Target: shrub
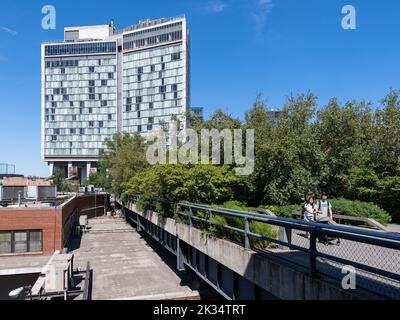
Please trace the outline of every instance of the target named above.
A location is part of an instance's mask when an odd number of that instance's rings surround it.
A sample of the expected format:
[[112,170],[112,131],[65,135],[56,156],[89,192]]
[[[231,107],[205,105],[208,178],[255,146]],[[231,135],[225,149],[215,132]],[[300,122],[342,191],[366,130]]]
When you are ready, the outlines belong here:
[[[390,222],[391,220],[390,214],[376,205],[372,203],[364,202],[356,200],[354,201],[341,198],[339,199],[334,199],[330,200],[333,208],[333,213],[339,215],[372,218],[381,223],[386,224]],[[278,216],[288,217],[292,217],[292,213],[301,211],[301,205],[288,205],[284,206],[268,206],[264,207],[271,211]]]
[[275,214],[275,215],[283,217],[287,217],[292,218],[294,212],[300,212],[302,209],[301,205],[289,205],[283,206],[270,205],[264,207],[269,210]]
[[[215,224],[210,228],[209,233],[210,234],[231,240],[241,244],[243,243],[243,235],[233,231],[228,230],[223,228],[223,226],[228,225],[240,229],[244,230],[245,225],[244,220],[236,217],[226,216],[216,216],[212,218],[212,222]],[[270,225],[261,222],[253,221],[250,224],[250,232],[257,233],[269,238],[277,239],[278,235],[276,228]],[[245,206],[245,204],[238,201],[229,201],[220,206],[213,206],[216,207],[237,210],[250,212],[251,210]],[[268,241],[261,239],[251,238],[251,244],[253,248],[257,249],[261,249],[271,247],[275,245]]]
[[361,217],[372,218],[381,223],[386,224],[390,222],[391,218],[390,214],[373,203],[363,202],[357,200],[353,201],[341,198],[342,199],[335,199],[330,201],[332,205],[334,214],[352,216]]

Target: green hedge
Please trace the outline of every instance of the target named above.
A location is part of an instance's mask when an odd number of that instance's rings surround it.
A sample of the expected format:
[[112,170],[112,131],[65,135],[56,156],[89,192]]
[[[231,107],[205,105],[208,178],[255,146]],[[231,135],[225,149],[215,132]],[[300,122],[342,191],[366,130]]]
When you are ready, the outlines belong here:
[[372,203],[364,202],[358,200],[354,201],[341,198],[342,199],[334,199],[330,201],[332,205],[334,214],[361,217],[372,218],[381,223],[386,224],[390,222],[391,218],[390,214],[376,205]]
[[302,210],[302,206],[300,205],[291,205],[281,206],[273,205],[269,205],[264,207],[269,210],[275,214],[275,215],[283,217],[287,217],[292,218],[294,212],[301,212]]
[[[223,228],[224,225],[228,225],[240,229],[244,229],[244,220],[239,218],[227,216],[215,216],[212,220],[214,224],[209,230],[210,234],[215,236],[224,238],[229,239],[235,241],[239,243],[243,240],[241,235],[237,233]],[[250,231],[256,233],[260,234],[273,239],[277,239],[278,235],[277,229],[270,225],[260,222],[252,221],[250,224]],[[216,207],[230,209],[244,211],[251,211],[245,204],[237,201],[229,201],[221,205],[215,205],[212,207]],[[262,249],[266,248],[275,247],[275,244],[272,243],[265,240],[252,238],[250,242],[253,248],[258,249]]]
[[[333,209],[333,213],[340,215],[361,217],[372,218],[381,223],[386,224],[390,222],[391,218],[390,214],[376,205],[372,203],[364,202],[358,200],[354,201],[341,198],[342,199],[334,199],[330,200]],[[276,216],[291,217],[293,212],[298,212],[302,210],[302,205],[287,205],[285,206],[268,206],[264,207],[272,211]]]

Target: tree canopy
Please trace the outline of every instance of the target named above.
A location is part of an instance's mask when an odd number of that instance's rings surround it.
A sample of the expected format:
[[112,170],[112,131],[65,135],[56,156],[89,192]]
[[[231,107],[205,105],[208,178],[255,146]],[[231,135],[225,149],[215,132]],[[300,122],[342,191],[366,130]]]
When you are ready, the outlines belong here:
[[112,181],[114,190],[120,193],[141,193],[160,196],[173,201],[187,201],[211,203],[220,203],[232,199],[238,200],[253,206],[262,205],[287,205],[300,203],[307,192],[326,192],[332,197],[373,202],[387,210],[396,218],[400,219],[400,105],[399,92],[392,89],[376,107],[366,101],[351,101],[342,103],[336,98],[331,99],[325,106],[319,108],[317,97],[311,93],[289,97],[281,112],[276,117],[268,111],[267,104],[258,96],[253,105],[245,114],[243,122],[220,110],[216,111],[209,120],[203,121],[196,119],[190,122],[196,131],[203,129],[255,129],[255,170],[250,176],[242,177],[235,176],[232,166],[192,165],[160,165],[149,167],[145,158],[145,142],[139,135],[117,135],[106,143],[106,147],[101,156],[101,166],[107,169]]

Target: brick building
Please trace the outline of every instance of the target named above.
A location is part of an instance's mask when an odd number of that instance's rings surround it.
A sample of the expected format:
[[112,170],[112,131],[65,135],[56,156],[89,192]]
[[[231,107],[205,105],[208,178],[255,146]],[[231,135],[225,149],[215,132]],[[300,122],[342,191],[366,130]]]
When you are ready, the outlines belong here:
[[5,186],[25,186],[23,187],[32,186],[51,186],[51,180],[47,179],[31,177],[4,177],[2,180],[2,185]]
[[22,207],[14,207],[0,208],[0,257],[20,255],[31,255],[52,254],[54,251],[63,249],[68,241],[74,226],[77,225],[80,215],[86,215],[90,217],[103,215],[108,206],[108,194],[92,194],[90,195],[79,195],[71,197],[60,205],[42,204],[35,204],[34,206]]

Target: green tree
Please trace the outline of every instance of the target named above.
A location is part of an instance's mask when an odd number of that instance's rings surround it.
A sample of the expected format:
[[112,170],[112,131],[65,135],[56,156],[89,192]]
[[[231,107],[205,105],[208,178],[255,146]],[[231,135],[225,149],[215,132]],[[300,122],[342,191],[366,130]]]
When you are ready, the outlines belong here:
[[113,136],[113,138],[105,141],[105,148],[100,151],[100,164],[101,170],[107,170],[112,179],[112,187],[114,191],[118,193],[122,192],[122,185],[127,182],[137,173],[147,168],[149,165],[146,159],[146,147],[144,139],[139,134],[131,135],[124,133],[118,133]]

